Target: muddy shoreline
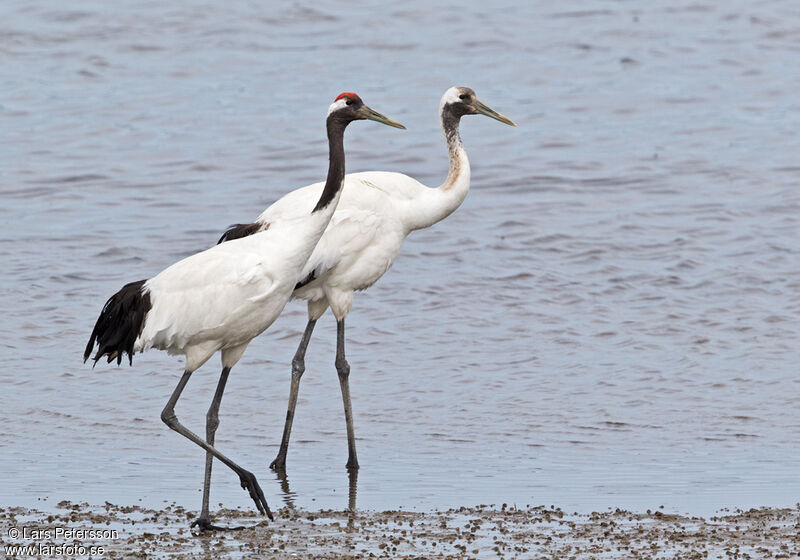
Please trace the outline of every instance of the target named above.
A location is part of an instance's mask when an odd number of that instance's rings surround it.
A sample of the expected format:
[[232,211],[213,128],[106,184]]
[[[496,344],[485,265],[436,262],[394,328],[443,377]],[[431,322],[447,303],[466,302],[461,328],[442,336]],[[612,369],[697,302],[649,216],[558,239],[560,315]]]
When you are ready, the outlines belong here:
[[[180,559],[211,558],[583,558],[793,558],[800,555],[800,507],[725,511],[707,518],[672,515],[659,510],[640,513],[618,510],[583,514],[566,512],[552,507],[481,506],[429,512],[389,511],[309,511],[284,508],[275,512],[274,523],[247,511],[223,509],[216,512],[215,524],[245,527],[239,530],[198,534],[188,528],[197,513],[171,503],[160,510],[107,503],[101,506],[61,502],[53,512],[19,507],[0,508],[1,539],[5,557],[118,558],[157,558]],[[35,547],[20,550],[8,546]]]

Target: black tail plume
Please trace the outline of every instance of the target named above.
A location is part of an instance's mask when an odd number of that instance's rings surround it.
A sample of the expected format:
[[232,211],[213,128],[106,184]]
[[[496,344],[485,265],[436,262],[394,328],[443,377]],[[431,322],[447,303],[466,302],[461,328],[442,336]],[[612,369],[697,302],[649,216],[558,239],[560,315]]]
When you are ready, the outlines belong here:
[[264,224],[257,222],[253,223],[237,224],[230,226],[217,242],[217,244],[249,236],[269,228],[269,224]]
[[84,362],[89,358],[96,342],[98,350],[93,358],[95,365],[103,355],[108,357],[108,363],[115,359],[119,365],[125,352],[129,355],[129,362],[132,366],[132,359],[134,342],[141,333],[144,326],[146,316],[151,308],[151,304],[149,292],[143,292],[143,286],[146,280],[141,280],[126,285],[110,298],[104,306],[97,320],[84,353]]

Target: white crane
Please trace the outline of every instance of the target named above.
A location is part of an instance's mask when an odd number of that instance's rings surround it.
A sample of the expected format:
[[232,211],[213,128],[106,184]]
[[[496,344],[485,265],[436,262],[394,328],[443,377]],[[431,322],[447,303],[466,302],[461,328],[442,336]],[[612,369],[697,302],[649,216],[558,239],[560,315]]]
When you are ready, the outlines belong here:
[[[292,296],[308,300],[308,322],[293,361],[290,394],[284,430],[278,454],[269,467],[278,470],[284,469],[301,377],[305,371],[304,356],[316,322],[330,305],[337,322],[337,345],[335,363],[340,383],[345,413],[348,444],[347,469],[358,469],[349,385],[350,367],[345,357],[345,318],[351,310],[354,291],[367,289],[389,269],[397,257],[404,239],[410,232],[428,227],[445,218],[458,208],[466,196],[470,185],[470,165],[459,134],[460,118],[465,115],[483,114],[515,127],[512,121],[479,101],[471,88],[453,87],[445,92],[440,103],[440,117],[449,152],[449,171],[445,182],[437,188],[431,188],[404,174],[389,172],[366,172],[347,175],[340,203],[326,230],[305,266]],[[262,230],[274,221],[296,215],[296,208],[319,196],[324,184],[318,183],[295,190],[268,207],[254,223],[233,225],[220,239],[220,243],[252,234]]]
[[[250,341],[268,328],[280,314],[302,276],[302,269],[327,226],[339,202],[345,175],[343,137],[346,126],[354,120],[368,119],[399,128],[403,126],[366,106],[355,93],[342,93],[331,106],[326,121],[330,156],[327,180],[314,199],[298,201],[294,216],[274,219],[257,234],[208,249],[177,262],[152,278],[128,284],[109,299],[101,311],[84,353],[84,361],[90,357],[96,343],[95,365],[102,357],[120,362],[126,352],[132,365],[133,353],[155,348],[186,356],[184,373],[161,414],[161,419],[170,427],[207,451],[202,510],[194,524],[202,530],[224,528],[211,525],[209,515],[209,492],[212,460],[216,457],[239,475],[242,487],[248,491],[260,512],[272,518],[266,499],[254,476],[213,447],[220,403],[230,370],[238,362]],[[216,391],[206,417],[206,441],[178,422],[174,407],[191,375],[217,351],[221,353],[222,371]]]

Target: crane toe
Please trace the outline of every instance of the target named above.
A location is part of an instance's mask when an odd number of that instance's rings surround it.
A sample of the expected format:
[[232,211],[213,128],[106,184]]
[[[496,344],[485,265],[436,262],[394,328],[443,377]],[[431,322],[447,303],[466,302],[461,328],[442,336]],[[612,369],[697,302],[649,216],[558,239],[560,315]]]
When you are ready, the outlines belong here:
[[248,491],[256,506],[260,513],[267,515],[269,519],[274,521],[274,518],[263,492],[254,475],[250,471],[243,470],[240,474],[240,480],[242,488]]
[[241,530],[245,528],[245,526],[239,526],[231,527],[221,526],[215,525],[211,523],[209,518],[205,517],[201,517],[191,522],[190,528],[194,528],[197,527],[200,532],[211,531],[236,531]]

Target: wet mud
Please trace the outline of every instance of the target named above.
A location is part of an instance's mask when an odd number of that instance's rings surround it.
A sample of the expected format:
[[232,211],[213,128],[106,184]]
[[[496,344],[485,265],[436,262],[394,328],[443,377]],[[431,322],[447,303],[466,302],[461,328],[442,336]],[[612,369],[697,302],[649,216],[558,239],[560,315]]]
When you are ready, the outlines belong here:
[[568,558],[572,559],[621,558],[655,559],[668,558],[796,558],[800,553],[800,507],[723,511],[707,518],[676,515],[659,510],[636,513],[619,509],[581,514],[544,506],[480,506],[428,512],[388,511],[279,510],[273,523],[244,510],[220,509],[213,522],[241,530],[199,533],[189,527],[196,514],[172,503],[161,509],[106,504],[102,506],[61,502],[54,512],[15,507],[0,509],[3,545],[6,557],[28,558],[37,556],[10,550],[9,546],[37,546],[46,552],[57,546],[71,545],[73,552],[88,552],[67,557],[89,557],[89,547],[95,547],[93,557],[189,559],[220,558],[407,558],[412,559],[435,558]]

